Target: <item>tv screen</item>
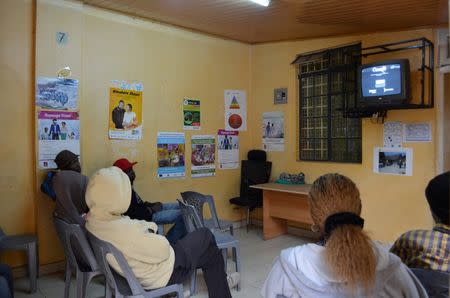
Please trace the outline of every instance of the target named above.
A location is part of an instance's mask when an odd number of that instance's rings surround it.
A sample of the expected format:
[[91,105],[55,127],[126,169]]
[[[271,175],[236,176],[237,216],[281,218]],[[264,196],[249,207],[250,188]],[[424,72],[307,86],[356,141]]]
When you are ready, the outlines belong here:
[[364,97],[373,96],[380,96],[397,94],[401,94],[402,90],[401,75],[401,64],[388,64],[386,65],[375,66],[364,68],[362,70],[362,92]]
[[383,61],[360,66],[359,73],[359,100],[361,105],[380,106],[398,105],[409,101],[409,87],[410,83],[409,62],[406,58],[397,60]]

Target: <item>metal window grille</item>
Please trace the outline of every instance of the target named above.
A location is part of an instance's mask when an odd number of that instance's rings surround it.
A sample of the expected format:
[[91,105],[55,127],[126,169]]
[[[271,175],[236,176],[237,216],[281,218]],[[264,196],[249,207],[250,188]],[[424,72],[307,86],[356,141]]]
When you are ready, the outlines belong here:
[[300,123],[300,156],[300,160],[313,161],[326,161],[356,163],[361,163],[362,159],[361,132],[361,118],[347,118],[343,117],[344,104],[357,102],[354,99],[357,93],[356,71],[361,62],[360,56],[361,46],[357,44],[299,56],[297,60],[299,65],[300,101],[299,119]]

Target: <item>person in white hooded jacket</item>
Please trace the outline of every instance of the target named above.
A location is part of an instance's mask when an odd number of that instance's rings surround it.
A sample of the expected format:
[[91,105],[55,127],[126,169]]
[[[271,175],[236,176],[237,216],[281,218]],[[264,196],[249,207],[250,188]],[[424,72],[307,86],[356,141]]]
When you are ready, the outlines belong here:
[[397,297],[420,298],[428,297],[426,291],[408,267],[402,263],[398,257],[390,253],[388,249],[370,239],[363,231],[364,220],[360,217],[361,207],[359,192],[355,184],[347,177],[337,174],[328,174],[318,178],[314,183],[309,194],[310,213],[314,223],[312,229],[321,233],[323,240],[318,244],[308,244],[283,250],[280,255],[275,261],[261,291],[262,296],[268,298],[275,298],[279,295],[289,298],[315,298],[374,297]]
[[[116,167],[110,167],[98,171],[91,178],[87,187],[86,196],[86,202],[90,210],[86,219],[86,229],[100,239],[109,242],[122,252],[133,272],[145,289],[154,289],[177,283],[181,283],[191,277],[195,268],[202,268],[210,297],[217,298],[231,298],[224,262],[221,252],[217,247],[213,234],[207,229],[200,229],[187,235],[180,239],[173,248],[164,236],[156,234],[157,227],[155,223],[142,220],[134,220],[122,215],[129,207],[131,200],[131,186],[129,178],[123,171]],[[108,262],[120,275],[122,271],[113,257],[107,256]]]

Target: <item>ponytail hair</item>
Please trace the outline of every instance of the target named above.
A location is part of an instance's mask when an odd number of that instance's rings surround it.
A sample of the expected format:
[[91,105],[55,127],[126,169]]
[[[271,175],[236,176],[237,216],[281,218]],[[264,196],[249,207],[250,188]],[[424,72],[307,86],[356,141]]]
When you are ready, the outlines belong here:
[[[318,178],[314,183],[311,189],[309,197],[309,203],[311,211],[311,215],[314,222],[319,227],[325,238],[325,257],[330,269],[337,277],[348,285],[349,289],[353,292],[362,287],[368,295],[374,285],[376,276],[376,259],[370,239],[362,229],[363,221],[359,216],[361,212],[361,203],[358,189],[354,183],[348,178],[339,174],[328,174]],[[338,221],[330,228],[330,219],[337,215],[344,215],[345,219]]]

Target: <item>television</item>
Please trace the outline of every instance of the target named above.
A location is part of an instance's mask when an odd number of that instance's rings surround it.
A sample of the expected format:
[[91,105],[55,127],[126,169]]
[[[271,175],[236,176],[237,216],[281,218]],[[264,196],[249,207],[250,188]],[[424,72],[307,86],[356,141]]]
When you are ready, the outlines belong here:
[[359,66],[358,73],[359,91],[358,93],[359,105],[363,107],[380,107],[399,106],[408,103],[410,99],[410,74],[409,59],[398,59],[394,60],[382,61]]

